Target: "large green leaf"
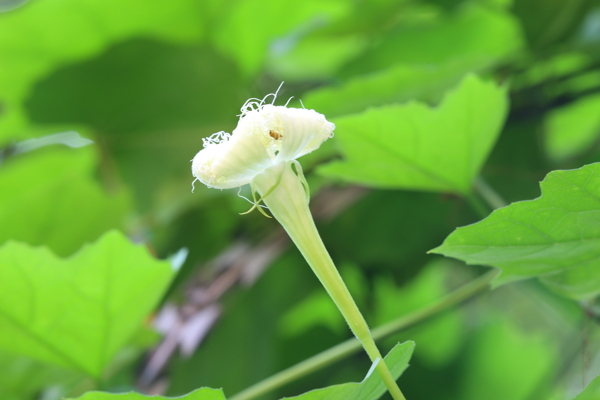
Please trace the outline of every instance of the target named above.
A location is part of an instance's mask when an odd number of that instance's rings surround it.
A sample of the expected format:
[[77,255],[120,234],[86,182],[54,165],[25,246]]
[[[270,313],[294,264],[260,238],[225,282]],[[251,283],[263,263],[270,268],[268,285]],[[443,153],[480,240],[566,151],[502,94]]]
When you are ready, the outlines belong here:
[[[288,398],[298,400],[375,400],[380,398],[387,390],[377,371],[372,371],[361,383],[349,383],[331,386],[326,388],[318,389],[308,392],[299,396]],[[386,363],[395,379],[397,379],[406,369],[415,346],[414,342],[404,342],[406,343],[396,345],[385,358]]]
[[26,244],[10,241],[0,248],[0,281],[5,283],[0,294],[0,347],[19,354],[84,372],[92,376],[98,377],[115,354],[136,331],[144,319],[156,304],[172,277],[172,271],[168,262],[153,259],[143,247],[133,245],[119,233],[114,231],[106,234],[97,242],[83,248],[70,258],[60,259],[45,248],[33,248]]
[[221,389],[201,388],[186,395],[179,397],[147,396],[133,392],[129,393],[114,394],[101,392],[89,392],[76,399],[69,399],[72,400],[153,400],[167,400],[171,399],[184,400],[225,400],[225,397]]
[[582,393],[572,400],[596,400],[600,398],[600,376],[598,376],[590,383],[586,387]]
[[500,132],[507,109],[507,101],[505,89],[471,75],[464,79],[458,88],[447,95],[439,106],[435,108],[416,102],[400,105],[393,105],[370,109],[365,112],[335,119],[336,137],[342,148],[345,159],[325,165],[318,171],[327,176],[374,187],[411,189],[469,194],[472,181],[477,175]]
[[93,176],[96,165],[96,156],[92,147],[75,149],[53,147],[18,156],[10,160],[0,168],[0,186],[2,193],[0,197],[0,245],[10,239],[21,241],[34,245],[45,245],[59,255],[64,256],[73,253],[84,243],[95,240],[108,229],[123,227],[125,218],[130,209],[130,201],[128,195],[122,191],[113,195],[106,193]]
[[502,281],[534,277],[540,277],[544,283],[564,295],[578,299],[590,297],[600,293],[600,162],[577,169],[550,172],[541,184],[542,195],[534,200],[514,203],[507,207],[494,211],[489,217],[475,224],[459,228],[449,236],[441,246],[431,251],[471,263],[495,266],[503,270]]

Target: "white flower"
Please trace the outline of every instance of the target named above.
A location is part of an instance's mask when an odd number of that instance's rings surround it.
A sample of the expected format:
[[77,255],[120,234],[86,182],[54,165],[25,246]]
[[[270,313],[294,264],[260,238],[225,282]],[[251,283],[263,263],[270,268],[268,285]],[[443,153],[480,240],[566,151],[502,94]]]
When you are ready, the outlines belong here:
[[313,110],[292,108],[263,103],[268,96],[261,101],[250,99],[244,104],[238,124],[231,135],[224,132],[219,132],[204,140],[204,148],[192,159],[192,174],[200,181],[209,187],[224,189],[233,188],[252,183],[256,176],[276,165],[289,162],[318,148],[324,141],[332,136],[335,126],[322,115]]

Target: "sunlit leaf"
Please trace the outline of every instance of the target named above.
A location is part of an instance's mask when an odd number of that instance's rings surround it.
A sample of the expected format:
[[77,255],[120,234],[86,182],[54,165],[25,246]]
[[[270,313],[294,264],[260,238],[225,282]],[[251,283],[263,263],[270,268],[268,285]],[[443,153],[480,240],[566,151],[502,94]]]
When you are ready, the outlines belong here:
[[600,137],[600,95],[596,95],[582,98],[574,103],[568,105],[554,110],[548,114],[545,122],[546,128],[546,138],[545,145],[547,153],[552,159],[560,161],[569,158],[589,149],[592,144]]
[[127,393],[115,394],[99,392],[89,392],[76,399],[69,399],[72,400],[170,400],[168,399],[177,400],[225,400],[225,397],[221,389],[201,388],[186,395],[178,397],[148,396],[136,393]]
[[18,242],[7,242],[0,250],[0,282],[9,282],[0,293],[0,347],[10,351],[44,361],[84,372],[95,377],[99,377],[105,367],[120,348],[139,328],[143,320],[156,304],[173,276],[168,262],[153,259],[143,247],[133,245],[119,233],[114,231],[104,235],[99,241],[82,249],[70,258],[60,259],[45,248],[34,248]]
[[[349,383],[332,386],[321,389],[317,389],[295,397],[291,397],[288,399],[303,400],[375,400],[380,398],[387,390],[379,375],[375,370],[360,383]],[[397,379],[406,369],[415,346],[414,342],[404,342],[406,343],[396,345],[384,359],[393,376]]]
[[114,194],[107,193],[93,177],[96,166],[96,156],[92,147],[76,149],[53,147],[17,156],[0,167],[0,240],[0,244],[10,239],[22,241],[35,245],[45,245],[61,256],[73,253],[84,243],[95,240],[108,229],[124,227],[124,218],[130,210],[130,200],[128,195],[122,190]]
[[319,169],[320,173],[330,177],[374,187],[410,189],[462,193],[469,193],[472,181],[478,173],[500,132],[507,109],[506,91],[492,83],[487,83],[472,75],[464,79],[458,88],[447,95],[439,106],[434,108],[415,102],[402,105],[393,105],[370,109],[365,112],[334,119],[336,126],[336,137],[341,146],[344,160],[330,163]]
[[561,294],[578,299],[590,297],[600,293],[600,162],[577,169],[551,172],[541,184],[542,195],[534,200],[514,203],[507,207],[495,211],[487,218],[475,224],[459,228],[448,237],[442,245],[431,251],[471,263],[495,266],[503,270],[502,280],[506,281],[539,276],[543,282]]

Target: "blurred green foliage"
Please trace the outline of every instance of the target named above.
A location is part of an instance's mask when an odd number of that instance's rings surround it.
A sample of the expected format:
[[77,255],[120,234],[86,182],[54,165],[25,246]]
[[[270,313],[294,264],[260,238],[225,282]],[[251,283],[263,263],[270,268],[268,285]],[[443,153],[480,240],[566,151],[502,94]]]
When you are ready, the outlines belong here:
[[[600,2],[596,0],[325,0],[267,2],[254,0],[179,0],[155,2],[136,0],[0,0],[0,398],[10,400],[54,400],[79,397],[86,391],[124,392],[145,390],[192,399],[223,398],[217,387],[228,396],[351,337],[349,330],[299,254],[291,249],[218,297],[222,315],[195,351],[170,358],[151,388],[142,387],[142,375],[160,339],[150,333],[152,311],[171,302],[186,310],[193,290],[228,273],[213,269],[214,258],[244,245],[257,248],[276,234],[276,223],[256,213],[238,216],[250,206],[232,191],[210,190],[197,183],[193,194],[189,161],[202,146],[202,138],[220,130],[232,132],[244,100],[274,92],[283,80],[277,103],[315,109],[337,124],[335,137],[302,160],[314,197],[315,213],[339,206],[337,214],[316,221],[327,247],[372,327],[412,314],[477,276],[483,269],[427,254],[456,228],[483,220],[497,205],[540,197],[539,182],[552,170],[572,168],[576,170],[550,173],[539,200],[509,205],[481,222],[456,231],[445,243],[457,246],[451,254],[469,262],[498,267],[519,282],[507,284],[381,342],[385,354],[399,341],[415,340],[415,354],[399,382],[408,399],[450,399],[571,400],[593,381],[577,399],[597,398],[600,343],[598,289],[598,164],[600,153]],[[262,398],[275,399],[345,382],[361,382],[370,364],[365,354],[357,354],[281,386]],[[25,140],[75,130],[94,143],[80,149],[59,143],[32,150]],[[526,254],[516,244],[550,234],[560,238],[540,253]],[[174,273],[165,260],[184,248],[190,250],[182,266]],[[136,394],[112,395],[91,392],[81,399],[146,398]],[[553,262],[553,269],[531,267],[542,259]],[[346,190],[357,184],[365,188],[354,198]],[[502,230],[492,224],[510,212],[514,221],[502,220]],[[577,209],[576,219],[561,215],[565,209]],[[464,244],[487,247],[476,254]],[[570,189],[563,178],[581,183]],[[526,228],[540,225],[536,235]]]

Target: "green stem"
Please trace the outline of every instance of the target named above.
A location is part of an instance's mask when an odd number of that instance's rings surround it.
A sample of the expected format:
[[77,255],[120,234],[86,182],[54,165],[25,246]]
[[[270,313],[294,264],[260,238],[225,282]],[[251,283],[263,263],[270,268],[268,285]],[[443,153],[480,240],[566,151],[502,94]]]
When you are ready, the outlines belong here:
[[492,209],[496,209],[504,207],[508,204],[487,182],[480,176],[475,180],[474,185],[475,191],[481,196]]
[[[253,182],[254,187],[261,193],[271,193],[263,199],[273,216],[279,221],[298,248],[344,317],[354,334],[360,342],[373,362],[378,359],[383,359],[371,335],[369,328],[342,279],[323,243],[317,230],[308,206],[308,202],[305,189],[298,176],[303,172],[297,170],[298,175],[293,171],[290,164],[283,163],[271,168],[256,177]],[[392,397],[396,400],[406,400],[384,361],[378,363],[376,368]]]
[[[355,339],[350,339],[342,343],[301,362],[274,375],[256,384],[229,398],[231,400],[249,400],[254,399],[318,370],[328,366],[359,351],[362,345]],[[490,283],[498,274],[498,270],[493,270],[468,283],[434,303],[422,309],[403,316],[373,330],[372,335],[375,340],[381,339],[422,322],[472,297],[488,288]]]

